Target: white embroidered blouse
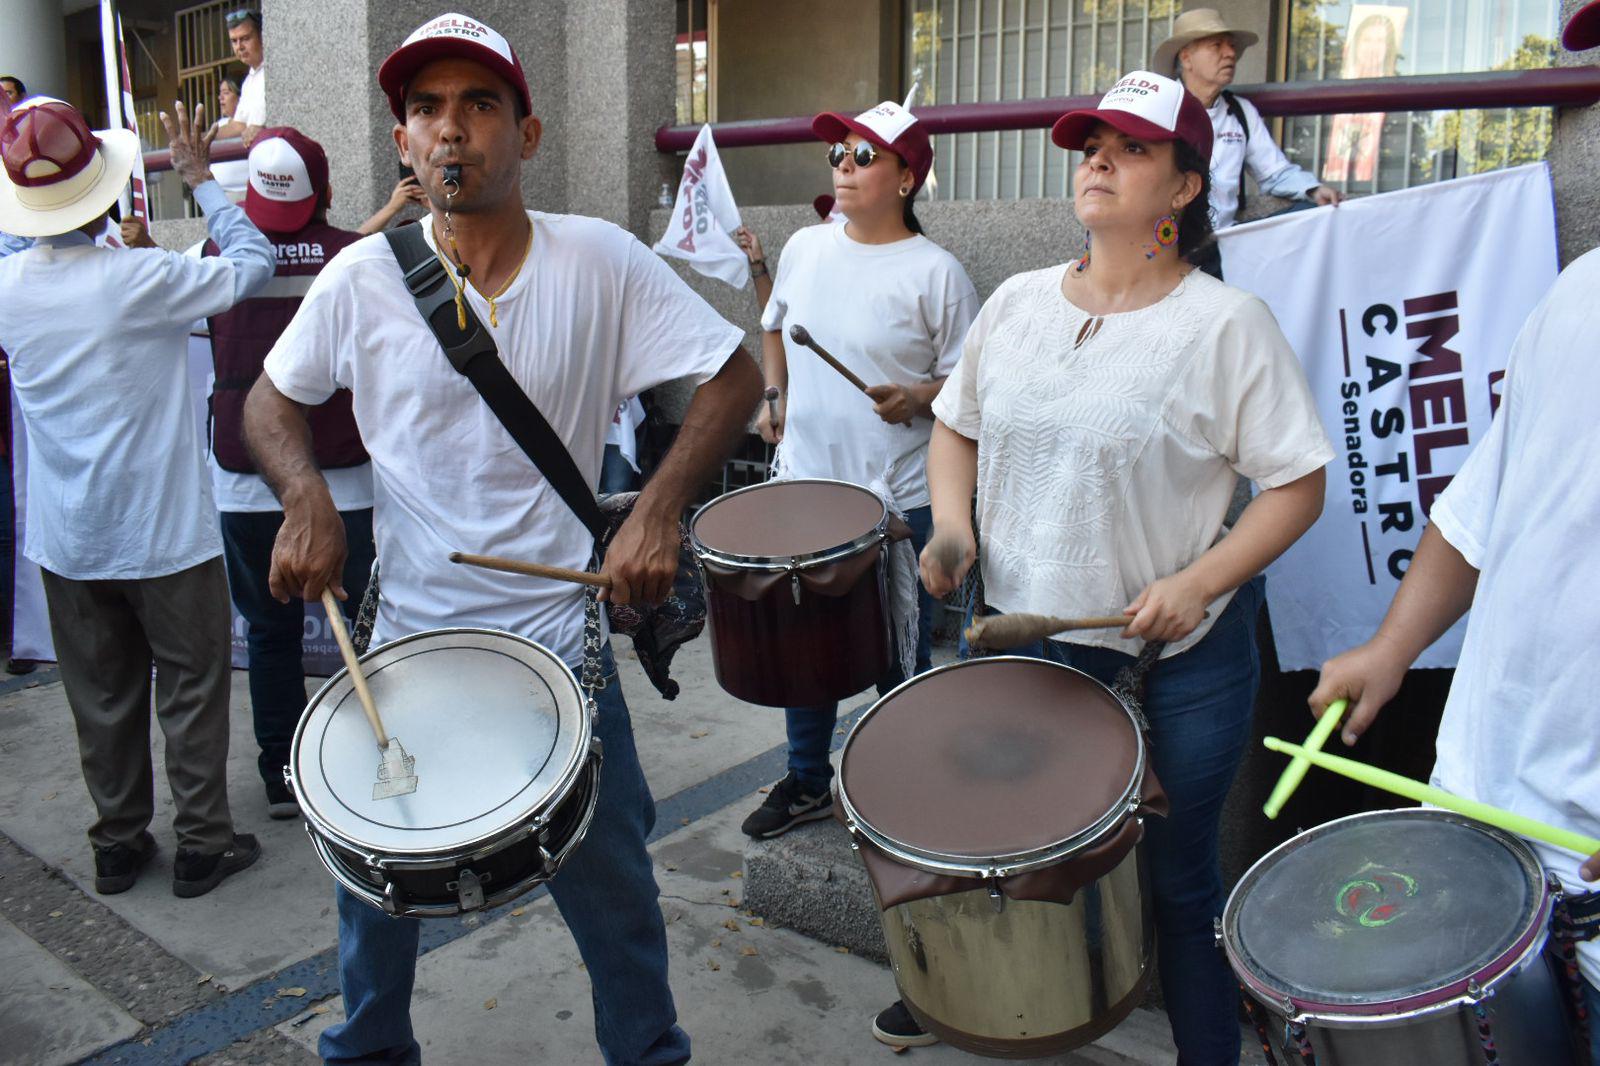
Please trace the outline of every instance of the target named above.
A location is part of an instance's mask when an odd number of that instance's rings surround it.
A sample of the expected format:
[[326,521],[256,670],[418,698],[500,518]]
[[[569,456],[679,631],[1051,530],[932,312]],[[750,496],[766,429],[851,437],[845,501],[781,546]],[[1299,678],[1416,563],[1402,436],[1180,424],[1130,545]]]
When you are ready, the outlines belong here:
[[[1065,264],[1014,276],[1001,285],[984,305],[964,344],[962,358],[934,403],[934,414],[951,429],[978,442],[977,508],[981,562],[989,608],[1072,617],[1118,613],[1151,582],[1187,567],[1220,537],[1238,472],[1263,489],[1285,485],[1327,464],[1334,457],[1302,369],[1267,306],[1257,298],[1194,270],[1162,300],[1136,311],[1093,317],[1064,298]],[[1111,630],[1061,634],[1056,638],[1136,654],[1140,645]],[[1208,618],[1189,636],[1168,646],[1162,657],[1180,653],[1199,641],[1231,597],[1231,591],[1211,605]]]

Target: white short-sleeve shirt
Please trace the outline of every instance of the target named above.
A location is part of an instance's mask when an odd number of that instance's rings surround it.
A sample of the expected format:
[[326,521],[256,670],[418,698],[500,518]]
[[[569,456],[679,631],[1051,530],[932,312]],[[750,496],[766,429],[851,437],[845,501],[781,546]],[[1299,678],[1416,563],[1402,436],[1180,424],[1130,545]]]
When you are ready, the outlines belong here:
[[[1064,297],[1062,265],[1011,277],[987,300],[966,339],[961,362],[934,402],[935,415],[953,430],[978,442],[977,502],[982,569],[988,603],[994,610],[1074,617],[1119,613],[1152,581],[1172,575],[1195,561],[1220,537],[1238,473],[1267,489],[1287,484],[1324,466],[1333,456],[1302,369],[1267,307],[1259,299],[1194,270],[1161,301],[1140,310],[1101,316],[1098,332],[1076,349],[1073,343],[1092,317]],[[1108,630],[1065,634],[1060,639],[1137,654],[1140,644]],[[1188,637],[1170,644],[1163,655],[1181,653],[1203,637],[1232,593],[1212,604],[1209,617]]]
[[[385,641],[426,629],[464,624],[497,628],[537,639],[575,666],[581,659],[582,591],[573,585],[478,570],[448,562],[450,551],[476,551],[582,570],[592,550],[589,532],[534,467],[467,379],[454,370],[414,305],[386,239],[375,234],[346,248],[319,273],[299,311],[266,360],[265,371],[281,393],[299,403],[320,404],[339,386],[351,389],[355,416],[371,460],[375,486],[374,523],[382,592],[374,640]],[[711,310],[675,273],[627,232],[597,218],[529,212],[535,233],[530,257],[495,306],[499,327],[491,325],[487,300],[469,286],[470,306],[497,342],[500,357],[567,447],[589,483],[598,483],[607,428],[621,400],[671,379],[686,378],[699,385],[716,374],[738,348],[744,333]]]
[[[1600,392],[1600,365],[1594,338],[1593,307],[1600,284],[1600,251],[1591,251],[1568,266],[1526,322],[1508,360],[1501,405],[1492,425],[1433,507],[1429,519],[1479,574],[1457,667],[1442,718],[1433,781],[1447,790],[1591,836],[1600,838],[1600,719],[1593,706],[1600,687],[1600,660],[1595,644],[1600,627],[1600,465],[1594,461],[1600,440],[1593,400]],[[1577,874],[1583,856],[1535,842],[1541,858],[1573,892],[1593,891]],[[1600,940],[1578,944],[1580,966],[1590,982],[1600,981]]]
[[881,483],[901,510],[928,505],[926,457],[933,421],[916,417],[910,426],[888,424],[873,412],[873,402],[809,349],[794,342],[788,328],[804,324],[815,341],[868,384],[924,384],[949,375],[959,357],[961,342],[979,306],[975,289],[955,257],[922,235],[882,245],[863,244],[849,237],[843,224],[820,224],[797,231],[783,249],[773,291],[762,316],[762,329],[782,332],[788,367],[784,438],[778,449],[777,465],[784,476],[833,478],[869,487]]
[[264,64],[248,71],[241,85],[239,97],[233,120],[246,125],[267,126],[264,81]]

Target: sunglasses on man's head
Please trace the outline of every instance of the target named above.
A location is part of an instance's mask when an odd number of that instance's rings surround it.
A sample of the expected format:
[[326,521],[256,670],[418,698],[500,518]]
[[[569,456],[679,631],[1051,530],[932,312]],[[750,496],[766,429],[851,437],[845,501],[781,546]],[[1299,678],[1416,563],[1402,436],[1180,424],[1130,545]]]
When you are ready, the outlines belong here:
[[241,9],[226,14],[225,21],[228,28],[234,28],[248,21],[253,22],[258,26],[260,25],[260,14],[256,11],[249,9]]
[[852,148],[841,142],[834,143],[828,147],[828,160],[831,167],[837,169],[842,165],[847,156],[852,157],[857,167],[868,167],[879,155],[879,150],[870,142],[864,140],[859,142]]

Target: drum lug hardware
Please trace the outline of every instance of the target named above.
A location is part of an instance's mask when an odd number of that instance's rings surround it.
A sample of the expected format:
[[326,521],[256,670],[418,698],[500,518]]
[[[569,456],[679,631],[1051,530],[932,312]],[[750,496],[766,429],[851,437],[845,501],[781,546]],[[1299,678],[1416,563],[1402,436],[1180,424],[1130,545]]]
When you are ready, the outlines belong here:
[[1000,888],[998,879],[991,879],[988,885],[988,891],[991,903],[996,913],[1002,913],[1005,908],[1006,898]]
[[397,889],[392,881],[386,881],[381,904],[382,910],[391,917],[401,916],[403,905]]
[[485,875],[481,878],[469,869],[459,871],[458,880],[445,883],[446,890],[457,892],[459,904],[463,911],[481,909],[485,904],[483,885],[492,879],[492,874]]
[[801,601],[801,586],[798,572],[791,572],[791,585],[794,604],[799,607]]
[[1475,979],[1470,979],[1467,985],[1466,994],[1471,1000],[1475,1002],[1483,998],[1485,991],[1481,984]]
[[1219,948],[1223,947],[1224,939],[1222,918],[1218,916],[1213,919],[1213,928],[1214,946]]
[[547,877],[554,877],[556,862],[547,847],[541,842],[538,851],[538,856],[544,872]]

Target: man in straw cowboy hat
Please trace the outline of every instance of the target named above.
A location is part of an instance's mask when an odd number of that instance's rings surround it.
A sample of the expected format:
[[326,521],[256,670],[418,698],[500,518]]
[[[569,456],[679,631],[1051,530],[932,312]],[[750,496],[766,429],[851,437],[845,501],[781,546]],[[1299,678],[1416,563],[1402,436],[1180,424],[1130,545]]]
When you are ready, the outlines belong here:
[[148,827],[154,813],[149,727],[153,666],[157,716],[166,738],[166,770],[176,806],[175,895],[197,897],[256,860],[261,850],[252,836],[233,833],[225,777],[229,735],[230,621],[221,543],[190,400],[186,355],[190,324],[250,296],[273,275],[273,250],[239,208],[230,205],[209,171],[209,143],[198,108],[192,125],[181,102],[174,120],[163,112],[174,166],[205,212],[220,255],[202,260],[156,249],[112,249],[95,245],[131,172],[140,144],[131,130],[91,131],[80,112],[62,101],[36,98],[15,109],[0,127],[0,230],[37,239],[35,247],[0,260],[0,293],[7,294],[0,335],[28,436],[26,556],[40,564],[62,680],[75,721],[85,779],[98,814],[88,833],[94,851],[97,892],[108,894],[130,889],[156,848]]
[[[1311,202],[1317,205],[1337,204],[1343,197],[1337,190],[1319,183],[1313,174],[1291,163],[1274,141],[1255,106],[1227,89],[1234,80],[1237,62],[1244,50],[1260,41],[1258,34],[1230,26],[1214,8],[1195,8],[1176,17],[1171,36],[1155,49],[1151,69],[1159,74],[1176,76],[1207,110],[1214,131],[1211,164],[1211,202],[1214,226],[1219,231],[1234,224],[1245,202],[1244,172],[1247,167],[1263,194]],[[1198,265],[1220,278],[1220,261],[1214,245],[1197,253]]]

